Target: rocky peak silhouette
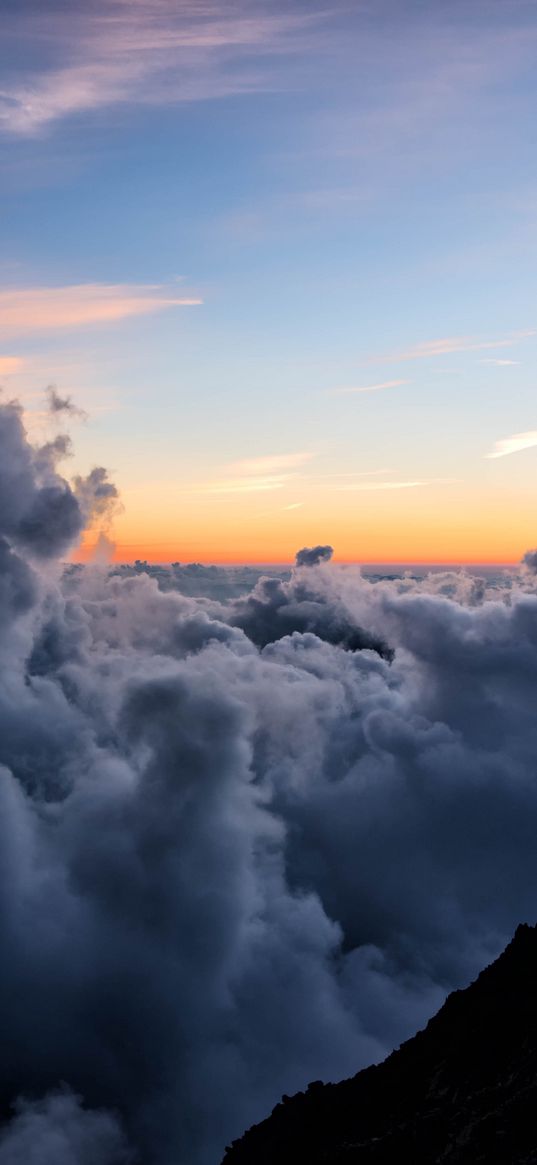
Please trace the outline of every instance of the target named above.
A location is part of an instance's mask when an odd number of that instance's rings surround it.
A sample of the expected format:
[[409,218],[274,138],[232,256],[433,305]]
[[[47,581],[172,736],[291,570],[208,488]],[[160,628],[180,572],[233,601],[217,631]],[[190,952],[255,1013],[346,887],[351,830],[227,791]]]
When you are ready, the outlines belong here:
[[268,1119],[250,1129],[226,1150],[225,1165],[339,1165],[505,1165],[537,1165],[537,926],[520,925],[506,949],[467,989],[453,992],[426,1027],[382,1062],[336,1084],[313,1083],[292,1098],[283,1097]]

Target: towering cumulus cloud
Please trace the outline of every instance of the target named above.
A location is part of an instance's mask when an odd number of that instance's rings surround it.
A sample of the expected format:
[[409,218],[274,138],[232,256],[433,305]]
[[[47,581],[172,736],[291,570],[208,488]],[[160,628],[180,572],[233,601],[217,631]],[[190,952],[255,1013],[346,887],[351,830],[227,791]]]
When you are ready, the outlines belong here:
[[317,1077],[338,1078],[382,1056],[434,1012],[448,989],[464,983],[503,946],[519,919],[535,920],[537,897],[537,717],[537,596],[529,570],[494,587],[460,574],[368,583],[356,568],[303,559],[287,579],[260,579],[251,593],[227,598],[213,576],[206,598],[181,594],[181,571],[61,569],[60,560],[91,514],[116,501],[102,469],[70,487],[55,469],[62,441],[35,450],[28,446],[16,406],[0,409],[0,994],[2,1115],[0,1165],[94,1165],[218,1165],[225,1143],[267,1112],[278,1098]]

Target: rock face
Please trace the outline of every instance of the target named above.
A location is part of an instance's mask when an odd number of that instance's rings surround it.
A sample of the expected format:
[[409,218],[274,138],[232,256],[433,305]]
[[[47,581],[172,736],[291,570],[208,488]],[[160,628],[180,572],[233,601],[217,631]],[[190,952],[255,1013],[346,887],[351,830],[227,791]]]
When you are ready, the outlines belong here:
[[226,1150],[225,1165],[432,1165],[537,1165],[537,928],[521,924],[504,953],[465,990],[454,992],[426,1027],[381,1063],[337,1084],[310,1083],[307,1091],[291,1098],[283,1097],[268,1119],[253,1128]]

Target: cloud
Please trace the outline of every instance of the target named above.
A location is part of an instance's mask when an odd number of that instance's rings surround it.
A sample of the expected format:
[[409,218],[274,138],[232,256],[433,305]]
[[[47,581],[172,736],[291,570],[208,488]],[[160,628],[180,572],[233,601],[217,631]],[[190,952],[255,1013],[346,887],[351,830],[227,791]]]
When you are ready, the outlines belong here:
[[475,351],[507,347],[511,346],[536,334],[535,329],[527,329],[511,333],[509,336],[499,339],[481,340],[466,336],[443,338],[420,342],[411,348],[381,358],[394,361],[403,360],[409,360],[428,359],[460,352]]
[[520,365],[520,361],[505,359],[485,358],[478,361],[478,363],[485,364],[489,364],[502,367],[512,366],[516,366]]
[[236,478],[227,478],[202,484],[194,488],[192,492],[219,494],[225,494],[259,492],[265,492],[283,488],[288,481],[294,480],[296,475],[292,474],[277,474],[273,475],[255,475]]
[[61,555],[90,512],[118,502],[102,468],[72,487],[55,469],[62,445],[30,446],[15,405],[0,408],[0,1023],[2,1029],[0,1165],[90,1164],[215,1165],[228,1141],[264,1115],[280,1097],[319,1077],[337,1080],[382,1057],[434,1013],[449,989],[463,985],[500,950],[519,919],[534,919],[537,892],[536,779],[537,594],[532,551],[519,572],[489,580],[454,572],[368,581],[357,569],[324,560],[276,574],[176,564],[168,570],[139,562],[130,568],[61,566]]
[[46,395],[48,403],[48,410],[50,415],[55,418],[62,418],[66,416],[70,419],[74,419],[87,420],[87,413],[76,406],[69,395],[62,397],[58,392],[54,385],[49,385],[46,390]]
[[488,459],[494,459],[506,456],[533,447],[537,446],[537,430],[515,434],[501,440],[496,441],[493,450],[484,456]]
[[21,1165],[26,1160],[34,1165],[75,1165],[90,1165],[97,1161],[102,1165],[128,1165],[132,1160],[122,1129],[113,1114],[83,1109],[78,1098],[65,1089],[34,1102],[19,1100],[16,1105],[15,1115],[9,1126],[0,1131],[0,1165]]
[[83,284],[70,286],[26,288],[0,292],[0,336],[12,336],[83,327],[91,325],[112,323],[134,316],[153,313],[172,307],[197,305],[202,302],[199,298],[177,297],[160,285]]
[[537,574],[537,549],[533,549],[527,551],[524,555],[522,561],[523,567],[527,568],[532,574]]
[[305,547],[297,552],[295,562],[297,567],[318,565],[321,562],[325,562],[330,561],[333,555],[333,548],[328,545],[318,545],[312,548]]
[[357,481],[348,482],[343,484],[330,487],[337,491],[358,491],[371,492],[387,490],[396,490],[416,488],[429,485],[438,484],[447,485],[456,484],[459,479],[445,478],[438,478],[434,479],[420,479],[414,480],[369,482]]
[[230,463],[227,470],[236,475],[243,475],[250,476],[277,473],[281,470],[291,470],[301,467],[315,456],[310,452],[298,452],[289,454],[269,455],[244,459]]
[[[177,5],[168,0],[155,4],[149,1],[132,5],[101,3],[75,13],[50,12],[44,32],[37,21],[24,23],[25,38],[31,47],[28,66],[9,80],[6,76],[0,98],[0,124],[8,133],[34,136],[65,117],[98,111],[117,104],[158,104],[219,98],[275,87],[274,72],[267,70],[267,57],[289,52],[296,38],[298,45],[316,21],[314,14],[242,12],[239,7],[227,8],[218,3]],[[58,44],[56,57],[46,68],[36,71],[37,53],[44,41],[50,58],[50,45]],[[19,36],[25,12],[10,15],[10,32]]]
[[294,471],[311,460],[314,455],[310,452],[298,452],[289,454],[267,455],[239,460],[228,464],[225,469],[230,476],[210,482],[203,483],[195,488],[195,492],[220,494],[262,492],[283,488],[290,481],[296,479],[297,475]]
[[305,547],[296,552],[296,570],[289,579],[261,577],[250,594],[235,599],[230,605],[228,620],[234,626],[240,627],[254,644],[262,648],[295,633],[315,635],[324,642],[336,645],[345,651],[354,652],[368,649],[389,660],[394,655],[381,633],[373,635],[361,625],[344,601],[334,601],[325,584],[323,569],[334,553],[330,545],[319,545],[311,548]]
[[28,445],[22,422],[21,410],[16,404],[10,403],[0,407],[0,541],[3,547],[4,563],[10,562],[10,571],[22,572],[30,579],[25,562],[17,556],[19,552],[43,559],[51,559],[64,552],[77,540],[85,524],[85,518],[76,496],[67,482],[57,474],[55,466],[59,455],[64,455],[69,449],[64,438],[35,449]]
[[0,356],[0,377],[9,375],[20,370],[24,362],[21,357],[7,356]]
[[373,392],[409,384],[411,381],[404,379],[397,379],[366,386],[358,386],[340,387],[328,390],[329,395],[346,395]]

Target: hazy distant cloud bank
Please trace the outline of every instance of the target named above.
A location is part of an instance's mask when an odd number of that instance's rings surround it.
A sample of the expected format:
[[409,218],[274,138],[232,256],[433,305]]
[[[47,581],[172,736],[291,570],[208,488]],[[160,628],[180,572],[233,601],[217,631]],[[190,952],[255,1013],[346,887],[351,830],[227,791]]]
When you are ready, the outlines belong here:
[[316,1077],[338,1078],[381,1056],[427,1019],[450,987],[463,983],[500,949],[519,919],[534,921],[537,897],[536,770],[537,594],[533,551],[517,576],[491,590],[483,580],[452,574],[369,582],[354,568],[334,566],[327,546],[303,550],[290,577],[262,578],[246,593],[247,575],[238,572],[227,595],[217,570],[176,564],[169,572],[61,569],[59,559],[90,517],[118,500],[102,469],[72,487],[57,472],[62,441],[35,450],[28,445],[16,406],[0,408],[0,896],[3,1125],[0,1129],[0,1165],[94,1165],[217,1165],[226,1143],[280,1098]]

